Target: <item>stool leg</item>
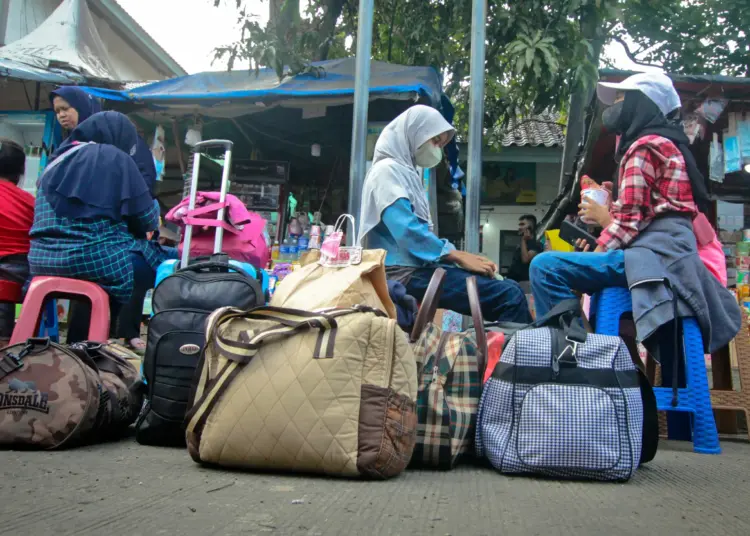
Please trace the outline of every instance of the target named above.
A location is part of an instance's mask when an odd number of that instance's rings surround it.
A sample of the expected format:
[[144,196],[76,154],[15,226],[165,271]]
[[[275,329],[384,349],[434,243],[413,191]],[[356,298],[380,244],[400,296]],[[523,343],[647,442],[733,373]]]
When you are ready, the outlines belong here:
[[39,293],[28,292],[22,306],[21,313],[17,322],[11,338],[11,344],[18,344],[26,341],[26,340],[35,336],[42,312],[43,302],[44,296]]
[[[683,354],[674,347],[671,325],[661,329],[660,354],[662,365],[662,387],[669,388],[673,386],[673,382],[678,382],[678,386],[682,388],[686,385],[685,378],[685,371],[687,359],[683,359],[681,362],[679,378],[673,378],[673,364],[675,359],[682,359]],[[684,441],[692,441],[694,424],[693,421],[693,414],[681,411],[666,411],[668,439]]]
[[694,451],[699,453],[712,454],[721,454],[721,449],[712,406],[711,402],[701,336],[700,329],[695,318],[689,318],[684,320],[684,343],[686,359],[686,379],[689,395],[692,399],[691,404],[695,408],[693,432]]

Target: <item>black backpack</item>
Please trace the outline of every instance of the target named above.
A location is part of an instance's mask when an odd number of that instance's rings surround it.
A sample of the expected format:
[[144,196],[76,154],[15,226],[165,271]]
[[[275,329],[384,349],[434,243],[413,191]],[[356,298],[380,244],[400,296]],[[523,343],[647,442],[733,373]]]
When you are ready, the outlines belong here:
[[162,280],[154,291],[152,301],[154,315],[150,321],[143,369],[147,390],[146,401],[136,424],[136,439],[140,444],[166,446],[185,446],[184,421],[194,377],[205,343],[205,322],[209,315],[218,308],[228,306],[246,309],[264,305],[265,299],[260,282],[233,264],[230,268],[226,254],[211,255],[210,260],[189,265]]

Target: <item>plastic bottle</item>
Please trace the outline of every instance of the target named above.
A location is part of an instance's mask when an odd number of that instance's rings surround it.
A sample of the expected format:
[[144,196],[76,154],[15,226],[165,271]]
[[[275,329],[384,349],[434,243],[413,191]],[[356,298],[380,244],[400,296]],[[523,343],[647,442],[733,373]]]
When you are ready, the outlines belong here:
[[272,260],[276,261],[280,260],[280,245],[278,240],[275,240],[271,250],[271,256]]
[[280,246],[279,262],[283,263],[287,263],[292,262],[291,253],[291,236],[287,229],[287,234],[285,239],[282,242]]
[[296,235],[290,234],[284,242],[286,246],[288,257],[285,262],[297,262],[299,254],[298,247],[298,240]]
[[309,249],[310,237],[310,233],[309,229],[306,229],[303,234],[298,241],[298,257],[302,257]]

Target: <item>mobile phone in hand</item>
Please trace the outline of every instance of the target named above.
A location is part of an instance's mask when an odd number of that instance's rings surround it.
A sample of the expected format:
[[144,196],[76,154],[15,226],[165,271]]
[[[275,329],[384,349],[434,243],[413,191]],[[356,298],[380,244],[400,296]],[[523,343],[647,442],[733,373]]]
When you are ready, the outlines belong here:
[[592,252],[597,246],[596,238],[585,230],[579,227],[567,220],[564,220],[561,225],[559,237],[566,242],[575,247],[576,247],[576,242],[580,239],[584,239],[589,245]]

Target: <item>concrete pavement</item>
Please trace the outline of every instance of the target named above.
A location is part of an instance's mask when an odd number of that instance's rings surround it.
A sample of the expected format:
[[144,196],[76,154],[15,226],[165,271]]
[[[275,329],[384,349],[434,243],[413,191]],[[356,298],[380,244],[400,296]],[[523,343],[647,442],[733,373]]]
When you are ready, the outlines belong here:
[[550,480],[504,477],[488,469],[469,466],[450,472],[410,471],[389,482],[370,482],[235,472],[204,468],[194,464],[185,451],[144,447],[129,439],[120,442],[61,452],[0,452],[0,535],[201,535],[410,535],[466,536],[481,535],[667,535],[671,533],[726,536],[750,534],[750,444],[724,442],[722,456],[696,455],[687,443],[663,442],[656,459],[628,484],[562,482]]

